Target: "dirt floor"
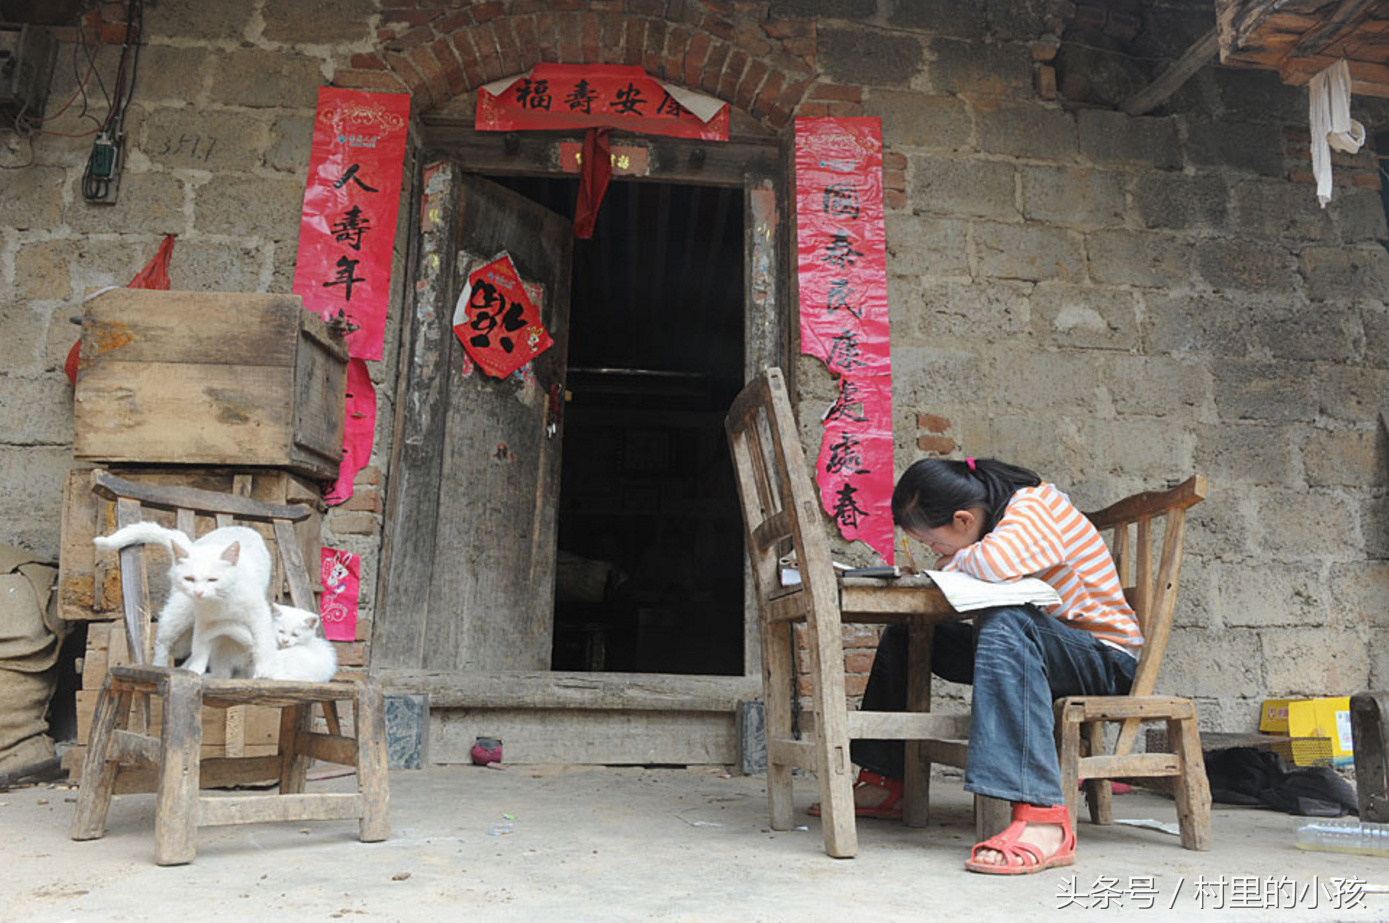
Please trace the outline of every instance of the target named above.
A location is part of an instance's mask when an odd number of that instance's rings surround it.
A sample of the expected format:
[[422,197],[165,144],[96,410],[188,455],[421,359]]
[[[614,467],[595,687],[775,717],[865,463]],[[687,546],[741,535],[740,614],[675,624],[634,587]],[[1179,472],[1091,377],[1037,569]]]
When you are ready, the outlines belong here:
[[[919,831],[888,821],[862,821],[859,858],[839,861],[825,856],[817,819],[802,815],[807,829],[781,832],[768,830],[763,778],[730,775],[720,768],[662,769],[579,767],[437,767],[391,776],[393,838],[382,844],[357,843],[355,822],[204,828],[194,864],[162,869],[152,863],[153,796],[127,794],[112,805],[105,839],[75,844],[67,836],[75,792],[58,785],[0,792],[0,837],[5,859],[0,884],[0,921],[56,921],[402,921],[672,921],[1013,920],[1142,911],[1141,919],[1388,920],[1389,858],[1300,851],[1292,846],[1298,818],[1261,810],[1219,807],[1214,812],[1215,849],[1206,853],[1184,852],[1175,836],[1145,828],[1080,826],[1077,866],[1005,881],[968,873],[960,866],[973,840],[970,801],[956,781],[934,783],[932,823]],[[1142,792],[1115,797],[1115,817],[1176,821],[1171,800]],[[799,808],[815,799],[813,779],[797,783]],[[326,790],[348,790],[351,777],[318,782]]]

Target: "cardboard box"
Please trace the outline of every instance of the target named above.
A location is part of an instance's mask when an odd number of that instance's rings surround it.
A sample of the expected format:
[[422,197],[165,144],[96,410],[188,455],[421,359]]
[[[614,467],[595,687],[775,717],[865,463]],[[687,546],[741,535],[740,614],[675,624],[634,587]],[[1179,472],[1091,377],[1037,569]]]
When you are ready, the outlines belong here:
[[83,462],[282,467],[313,478],[335,480],[341,458],[348,356],[344,340],[292,295],[144,290],[119,288],[95,296],[85,304],[74,410],[74,457]]
[[[1353,756],[1353,744],[1348,697],[1325,697],[1312,699],[1275,699],[1263,700],[1259,731],[1284,735],[1294,738],[1293,757],[1297,765],[1308,765],[1329,760],[1339,763],[1349,762]],[[1324,740],[1324,745],[1298,747],[1299,740]]]

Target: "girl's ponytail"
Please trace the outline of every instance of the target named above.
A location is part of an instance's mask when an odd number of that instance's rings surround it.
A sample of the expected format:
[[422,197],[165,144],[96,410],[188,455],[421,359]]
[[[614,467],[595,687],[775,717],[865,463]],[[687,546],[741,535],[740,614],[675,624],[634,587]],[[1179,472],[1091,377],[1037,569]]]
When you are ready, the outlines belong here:
[[993,459],[977,459],[971,473],[982,485],[984,492],[984,502],[976,505],[983,506],[986,512],[982,534],[987,534],[997,525],[1014,493],[1021,488],[1039,486],[1041,478],[1032,470]]

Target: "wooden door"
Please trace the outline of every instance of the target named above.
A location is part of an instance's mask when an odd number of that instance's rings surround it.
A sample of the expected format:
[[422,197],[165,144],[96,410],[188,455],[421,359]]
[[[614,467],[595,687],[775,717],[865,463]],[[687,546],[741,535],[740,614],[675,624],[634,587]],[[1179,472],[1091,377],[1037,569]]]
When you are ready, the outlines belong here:
[[[446,161],[425,167],[414,306],[406,328],[397,414],[396,459],[391,475],[383,567],[384,586],[373,636],[372,666],[445,672],[548,670],[552,650],[556,507],[559,480],[572,244],[571,221]],[[466,374],[463,350],[449,323],[468,273],[504,251],[510,255],[525,283],[540,286],[541,319],[555,343],[531,363],[531,373],[498,380],[473,367]]]

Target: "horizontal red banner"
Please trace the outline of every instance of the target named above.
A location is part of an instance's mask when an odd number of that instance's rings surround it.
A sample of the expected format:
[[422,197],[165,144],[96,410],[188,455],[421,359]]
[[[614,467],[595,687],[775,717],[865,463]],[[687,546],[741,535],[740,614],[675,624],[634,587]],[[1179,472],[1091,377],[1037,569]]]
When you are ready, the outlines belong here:
[[475,124],[477,130],[503,131],[520,130],[570,130],[607,127],[638,133],[708,140],[726,141],[728,137],[728,106],[724,103],[706,123],[687,108],[662,82],[647,75],[642,67],[617,65],[575,65],[539,64],[526,76],[516,79],[495,95],[482,86],[478,90]]

